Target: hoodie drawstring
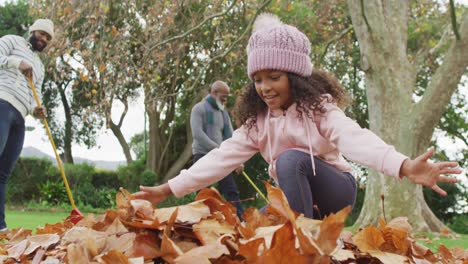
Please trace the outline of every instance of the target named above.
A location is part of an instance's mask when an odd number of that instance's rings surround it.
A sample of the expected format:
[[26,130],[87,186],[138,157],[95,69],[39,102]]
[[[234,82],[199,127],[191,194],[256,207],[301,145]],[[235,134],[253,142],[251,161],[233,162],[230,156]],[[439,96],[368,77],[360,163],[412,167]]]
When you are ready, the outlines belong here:
[[306,133],[308,142],[309,150],[312,164],[313,174],[315,177],[316,175],[316,174],[314,158],[311,142],[310,131],[309,131],[310,129],[308,123],[303,121],[306,129]]

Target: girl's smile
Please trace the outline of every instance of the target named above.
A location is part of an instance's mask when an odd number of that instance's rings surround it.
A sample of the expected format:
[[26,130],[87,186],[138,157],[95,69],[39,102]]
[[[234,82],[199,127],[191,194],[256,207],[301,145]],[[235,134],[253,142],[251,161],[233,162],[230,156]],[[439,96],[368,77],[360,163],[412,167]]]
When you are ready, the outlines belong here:
[[292,100],[290,90],[288,77],[286,72],[279,71],[275,70],[263,70],[256,72],[253,76],[253,78],[255,85],[256,90],[261,99],[266,103],[269,108],[273,110],[280,109],[284,109],[288,107],[292,104]]

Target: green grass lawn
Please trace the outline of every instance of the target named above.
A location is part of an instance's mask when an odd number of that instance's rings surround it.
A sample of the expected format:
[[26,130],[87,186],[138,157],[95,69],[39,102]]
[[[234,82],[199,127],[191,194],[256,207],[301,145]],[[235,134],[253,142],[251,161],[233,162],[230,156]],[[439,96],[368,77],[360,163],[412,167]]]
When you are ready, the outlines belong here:
[[50,224],[54,224],[60,222],[69,215],[69,213],[63,212],[41,212],[19,211],[14,211],[6,210],[6,220],[9,230],[16,228],[22,227],[25,229],[30,229],[34,231],[38,227],[43,227],[46,223]]
[[422,244],[430,249],[434,252],[438,252],[438,248],[441,243],[448,248],[459,247],[464,249],[468,249],[468,234],[458,234],[453,237],[446,237],[439,234],[425,233],[421,233],[423,234],[412,235],[417,239],[418,243]]

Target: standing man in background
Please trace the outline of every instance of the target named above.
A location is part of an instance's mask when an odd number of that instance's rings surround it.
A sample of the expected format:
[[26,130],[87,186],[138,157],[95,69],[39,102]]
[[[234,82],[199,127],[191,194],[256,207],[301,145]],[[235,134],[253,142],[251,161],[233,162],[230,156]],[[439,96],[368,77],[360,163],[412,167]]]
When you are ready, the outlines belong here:
[[31,77],[35,87],[41,87],[44,79],[44,67],[38,55],[38,53],[43,51],[54,37],[54,26],[52,21],[48,19],[37,19],[29,29],[29,39],[13,35],[7,35],[0,38],[0,234],[8,232],[7,226],[5,220],[5,199],[7,179],[11,173],[23,147],[25,132],[25,116],[31,114],[36,118],[41,119],[45,117],[45,109],[36,105],[31,88],[28,83]]
[[[203,100],[195,105],[191,112],[190,122],[193,139],[192,149],[193,157],[193,164],[213,149],[219,147],[221,142],[231,137],[233,130],[231,120],[225,106],[230,93],[230,88],[224,81],[217,81],[212,84],[209,94]],[[241,217],[243,210],[240,203],[238,188],[234,180],[234,174],[232,173],[218,182],[220,192],[226,200],[234,204],[237,210],[237,215]],[[234,171],[238,174],[242,172],[244,166],[241,166]]]

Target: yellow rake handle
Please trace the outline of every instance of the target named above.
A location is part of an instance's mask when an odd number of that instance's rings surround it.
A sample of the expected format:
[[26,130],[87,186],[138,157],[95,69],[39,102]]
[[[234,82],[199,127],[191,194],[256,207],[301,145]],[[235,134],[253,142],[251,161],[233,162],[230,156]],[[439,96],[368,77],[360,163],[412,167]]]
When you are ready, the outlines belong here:
[[246,173],[245,171],[242,171],[243,176],[247,179],[247,180],[254,188],[257,192],[266,202],[268,204],[270,203],[268,199],[265,196],[255,184]]
[[[44,124],[46,130],[50,141],[54,151],[58,166],[60,170],[62,178],[64,182],[68,196],[69,199],[72,207],[72,209],[76,209],[75,203],[66,177],[65,174],[64,169],[55,144],[49,127],[46,118],[43,118],[42,120]],[[42,107],[41,103],[38,97],[36,90],[32,81],[32,78],[28,78],[29,84],[31,88],[36,102],[38,107]]]

